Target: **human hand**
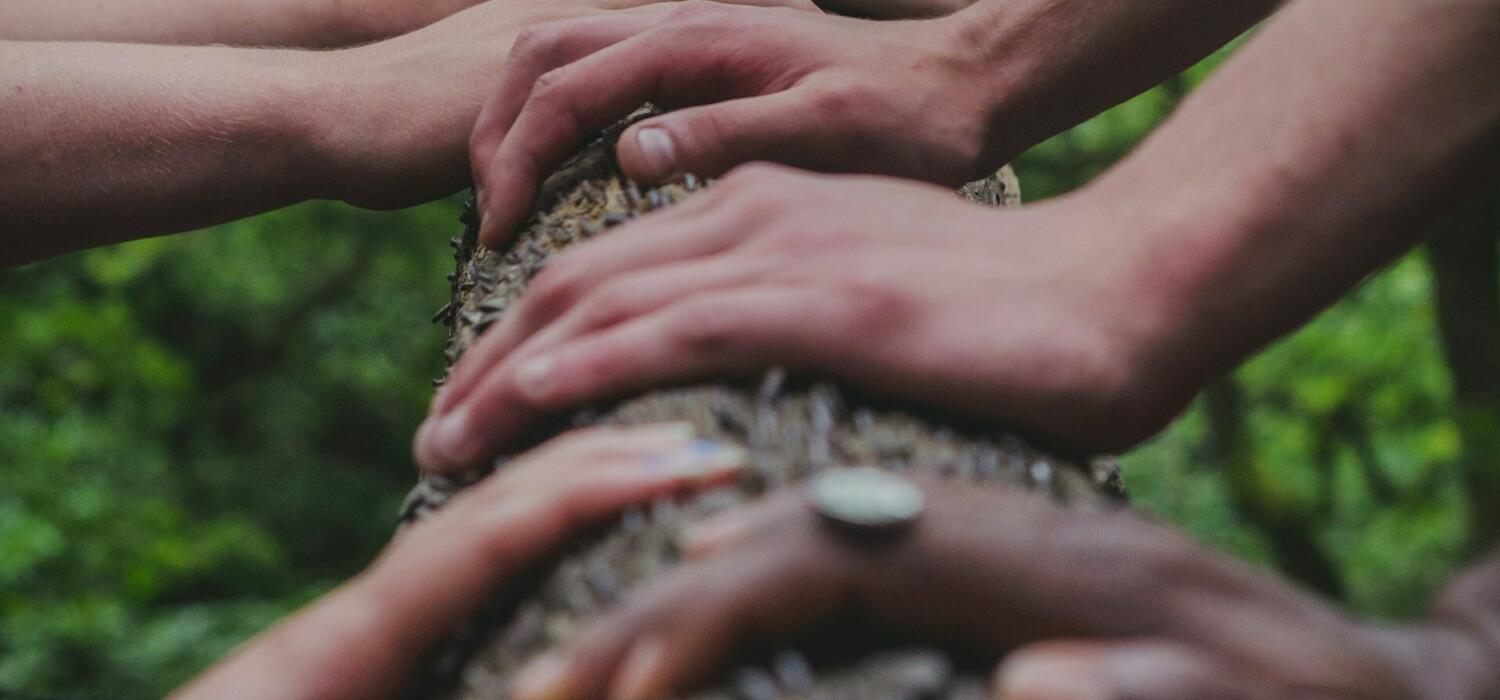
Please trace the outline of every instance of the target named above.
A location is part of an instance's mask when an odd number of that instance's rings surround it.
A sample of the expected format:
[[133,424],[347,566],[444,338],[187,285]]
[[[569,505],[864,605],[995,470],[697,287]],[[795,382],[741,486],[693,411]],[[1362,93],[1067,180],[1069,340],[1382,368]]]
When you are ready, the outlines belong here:
[[739,449],[693,440],[689,424],[661,424],[629,428],[597,428],[567,433],[523,455],[480,484],[463,493],[430,520],[399,536],[365,572],[250,642],[175,694],[179,699],[234,697],[360,699],[397,696],[423,655],[506,579],[528,568],[571,537],[626,506],[723,479],[743,466],[744,454]]
[[677,110],[630,127],[618,142],[619,163],[629,177],[651,183],[676,173],[716,175],[749,160],[769,160],[821,170],[892,174],[955,186],[993,168],[1009,154],[989,133],[1001,76],[983,66],[966,25],[949,19],[884,22],[770,8],[691,2],[647,7],[628,15],[578,19],[534,26],[515,46],[494,94],[482,110],[469,145],[474,180],[480,188],[481,242],[493,248],[502,245],[529,209],[542,179],[586,138],[647,102]]
[[1161,427],[1197,389],[1197,366],[1172,361],[1169,352],[1210,354],[1206,345],[1177,341],[1172,294],[1160,287],[1162,267],[1144,223],[1137,226],[1115,206],[1063,199],[1007,212],[971,205],[935,187],[878,178],[817,176],[775,166],[754,165],[737,170],[703,194],[563,253],[545,267],[519,302],[460,359],[417,436],[415,455],[431,471],[477,465],[545,413],[660,385],[755,372],[773,364],[833,377],[872,391],[1027,429],[1048,438],[1090,448],[1116,448],[1142,439]]
[[[467,145],[477,117],[518,36],[535,24],[565,20],[590,20],[602,26],[634,26],[641,11],[655,17],[651,4],[660,0],[489,0],[406,34],[372,44],[320,54],[316,74],[324,85],[315,91],[321,101],[309,111],[307,128],[317,157],[311,159],[329,171],[315,173],[312,197],[342,200],[365,208],[388,209],[413,205],[455,192],[469,182]],[[807,0],[735,0],[751,4],[811,6]]]
[[1483,661],[1482,644],[1463,626],[1385,631],[1357,624],[1326,605],[1123,512],[1063,511],[1034,496],[935,480],[921,482],[927,507],[912,528],[883,544],[865,541],[856,546],[821,522],[799,490],[723,513],[688,530],[681,542],[687,564],[632,596],[607,617],[582,632],[567,648],[532,661],[513,686],[516,700],[610,698],[633,700],[674,695],[711,676],[744,643],[786,637],[839,613],[848,613],[995,658],[1014,649],[997,674],[998,696],[1011,700],[1093,700],[1099,698],[1356,698],[1485,697],[1452,692],[1487,674],[1484,666],[1426,662],[1433,657]]

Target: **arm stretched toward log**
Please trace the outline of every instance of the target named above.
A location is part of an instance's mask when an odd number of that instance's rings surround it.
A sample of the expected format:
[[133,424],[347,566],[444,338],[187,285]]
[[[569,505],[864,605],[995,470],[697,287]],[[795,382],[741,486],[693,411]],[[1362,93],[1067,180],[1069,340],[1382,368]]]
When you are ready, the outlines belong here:
[[8,0],[0,4],[0,40],[97,41],[175,44],[332,48],[381,39],[410,31],[475,4],[478,0],[133,0]]
[[640,592],[576,639],[570,647],[539,659],[516,680],[516,700],[641,700],[672,695],[714,674],[739,646],[794,634],[837,614],[852,614],[996,658],[1009,653],[997,676],[998,696],[1012,700],[1089,700],[1097,698],[1231,698],[1249,700],[1293,697],[1482,700],[1500,692],[1500,556],[1474,569],[1443,596],[1429,619],[1403,627],[1381,627],[1352,620],[1329,605],[1122,511],[1068,512],[1029,495],[932,480],[924,484],[926,511],[898,541],[853,543],[821,521],[801,490],[722,513],[687,530],[682,540],[688,564]]
[[339,51],[319,51],[75,42],[0,42],[0,123],[6,126],[0,143],[0,266],[22,263],[86,247],[197,228],[316,198],[339,199],[363,207],[386,209],[421,203],[456,191],[468,182],[466,143],[479,109],[516,36],[527,26],[552,19],[586,17],[627,24],[646,0],[568,0],[543,4],[519,0],[492,0],[403,36]]
[[556,547],[628,506],[726,479],[743,467],[743,451],[694,439],[688,424],[659,424],[634,428],[597,428],[561,436],[529,453],[462,496],[440,514],[398,538],[365,572],[251,641],[174,695],[179,700],[248,697],[300,700],[369,700],[398,696],[431,646],[489,599],[503,583],[551,555]]
[[1500,125],[1500,0],[1301,0],[1281,12],[1132,156],[1079,193],[1010,211],[982,210],[924,186],[865,178],[833,178],[756,165],[732,173],[697,202],[641,219],[600,240],[564,252],[537,277],[527,295],[463,357],[417,436],[416,456],[429,469],[448,470],[477,464],[539,415],[644,387],[749,371],[773,364],[827,374],[868,389],[1031,431],[1064,444],[1110,451],[1135,444],[1162,428],[1209,379],[1301,323],[1421,237],[1425,223],[1492,169]]

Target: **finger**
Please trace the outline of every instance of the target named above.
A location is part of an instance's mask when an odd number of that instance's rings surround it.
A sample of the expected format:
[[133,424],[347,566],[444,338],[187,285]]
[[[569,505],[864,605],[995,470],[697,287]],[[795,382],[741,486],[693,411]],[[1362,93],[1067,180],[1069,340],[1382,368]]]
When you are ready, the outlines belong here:
[[[496,92],[483,106],[476,120],[469,145],[470,162],[473,180],[476,184],[478,209],[483,215],[486,198],[484,166],[491,162],[540,76],[553,69],[570,63],[641,32],[659,23],[667,14],[664,8],[653,6],[634,10],[535,25],[519,35],[508,56]],[[482,240],[494,242],[490,236]]]
[[805,497],[799,492],[794,490],[748,504],[727,509],[687,526],[678,540],[678,547],[684,559],[693,560],[707,559],[736,549],[753,541],[758,537],[771,537],[780,532],[787,523],[795,521],[797,512],[806,508]]
[[717,223],[723,212],[715,213],[714,202],[723,199],[710,192],[665,210],[655,212],[614,232],[569,250],[548,263],[530,283],[523,297],[459,359],[433,406],[433,415],[444,415],[469,396],[482,376],[537,330],[551,323],[603,280],[634,270],[711,255],[729,248],[738,237],[740,227]]
[[[581,526],[591,524],[625,506],[730,474],[744,466],[743,450],[694,440],[691,431],[678,423],[641,428],[601,428],[559,438],[536,454],[522,457],[514,468],[501,471],[482,485],[458,497],[448,508],[392,546],[365,577],[394,620],[418,613],[441,628],[443,619],[462,616],[486,595],[492,585],[552,549]],[[444,596],[432,601],[429,582],[443,581]]]
[[541,356],[569,341],[652,313],[691,297],[754,284],[774,284],[783,273],[775,261],[766,257],[726,256],[666,265],[626,274],[600,285],[567,308],[559,317],[541,320],[546,325],[523,340],[503,361],[524,364],[529,358]]
[[[704,23],[682,23],[644,32],[539,76],[500,146],[479,175],[487,193],[480,241],[491,248],[522,220],[534,199],[543,173],[549,172],[577,147],[583,138],[620,119],[645,102],[674,105],[696,104],[738,96],[747,88],[738,85],[745,77],[732,72],[736,67],[714,57],[727,50],[722,45],[732,38]],[[741,68],[750,71],[763,69],[759,62]]]
[[607,697],[631,700],[670,696],[713,674],[742,642],[781,637],[825,618],[840,608],[852,595],[841,559],[816,547],[817,539],[766,538],[761,545],[737,551],[736,556],[691,563],[628,600],[621,609],[585,631],[563,651],[532,663],[518,676],[514,690],[518,700],[553,697]]
[[577,530],[628,505],[734,474],[745,462],[744,452],[732,447],[706,445],[678,423],[630,428],[589,429],[560,437],[518,459],[515,468],[498,474],[395,542],[366,572],[259,637],[186,689],[183,697],[234,697],[253,687],[271,697],[380,697],[401,686],[424,650],[480,604],[499,581],[532,563]]
[[870,127],[886,118],[878,104],[872,103],[869,91],[831,77],[810,77],[783,91],[676,110],[634,124],[622,134],[617,146],[619,163],[628,176],[651,183],[683,172],[712,177],[745,163],[763,161],[823,172],[902,173],[902,165],[918,154],[902,153],[893,161],[887,129]]
[[1094,700],[1101,697],[1119,700],[1198,700],[1202,698],[1221,698],[1225,700],[1267,699],[1286,696],[1268,681],[1239,671],[1222,659],[1179,643],[1161,640],[1104,641],[1053,641],[1034,644],[1012,653],[997,671],[996,696],[1008,700]]
[[626,176],[641,182],[655,183],[683,173],[705,176],[717,176],[740,164],[753,161],[768,161],[811,167],[819,166],[828,147],[829,126],[815,116],[801,91],[791,90],[763,96],[748,97],[678,110],[642,121],[626,130],[616,145],[619,163]]
[[417,450],[419,462],[426,468],[440,470],[460,469],[477,463],[520,434],[533,421],[553,411],[634,391],[706,377],[742,374],[781,363],[798,369],[815,369],[836,363],[840,351],[832,341],[850,321],[842,299],[803,287],[758,287],[728,290],[684,300],[659,311],[580,338],[522,363],[506,362],[489,374],[464,403],[436,421]]

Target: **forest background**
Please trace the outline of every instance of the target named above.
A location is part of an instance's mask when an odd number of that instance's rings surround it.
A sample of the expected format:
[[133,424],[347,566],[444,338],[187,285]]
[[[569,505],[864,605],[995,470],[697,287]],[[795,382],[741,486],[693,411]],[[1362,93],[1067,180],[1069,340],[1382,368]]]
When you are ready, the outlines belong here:
[[[444,331],[426,320],[445,300],[459,203],[453,198],[396,213],[369,213],[330,203],[311,203],[201,232],[99,249],[0,273],[0,688],[69,697],[158,697],[252,634],[360,569],[389,537],[398,501],[414,480],[408,445],[440,368]],[[1203,541],[1335,598],[1356,614],[1397,620],[1412,616],[1473,548],[1473,488],[1500,480],[1500,294],[1495,290],[1500,196],[1492,187],[1445,223],[1435,242],[1400,259],[1309,325],[1210,387],[1168,431],[1122,458],[1134,504]],[[1233,45],[1186,73],[1027,152],[1016,164],[1027,201],[1076,189],[1127,152],[1233,49]]]

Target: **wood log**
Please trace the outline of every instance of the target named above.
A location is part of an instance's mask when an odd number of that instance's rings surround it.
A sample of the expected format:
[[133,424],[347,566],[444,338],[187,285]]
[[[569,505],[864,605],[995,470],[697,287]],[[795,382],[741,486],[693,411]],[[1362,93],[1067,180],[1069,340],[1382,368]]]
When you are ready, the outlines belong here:
[[[1111,459],[1066,459],[1039,449],[1015,434],[914,407],[876,400],[816,377],[790,377],[780,369],[770,368],[756,381],[711,383],[663,389],[605,406],[584,408],[566,420],[539,430],[526,441],[530,445],[571,426],[689,420],[702,436],[746,447],[753,463],[737,483],[701,494],[629,510],[612,525],[585,538],[522,581],[513,582],[434,654],[410,696],[428,698],[505,698],[512,675],[531,657],[569,641],[583,626],[643,582],[663,573],[676,561],[675,539],[685,523],[831,467],[856,464],[940,474],[952,478],[1046,492],[1065,504],[1094,508],[1124,497],[1117,470]],[[657,188],[641,190],[621,175],[611,154],[624,122],[603,134],[546,180],[536,208],[508,251],[488,250],[477,243],[472,201],[464,215],[465,232],[454,241],[457,264],[450,303],[437,317],[451,328],[447,357],[451,365],[522,292],[527,282],[556,251],[607,231],[638,215],[679,201],[712,184],[689,176]],[[983,698],[985,663],[890,633],[840,623],[779,647],[751,653],[692,698]],[[489,472],[485,470],[455,478],[424,478],[402,508],[402,522],[416,521]],[[1018,186],[1008,167],[995,176],[964,187],[959,194],[987,205],[1004,206],[1019,203]],[[501,456],[491,468],[504,469],[506,458]]]

